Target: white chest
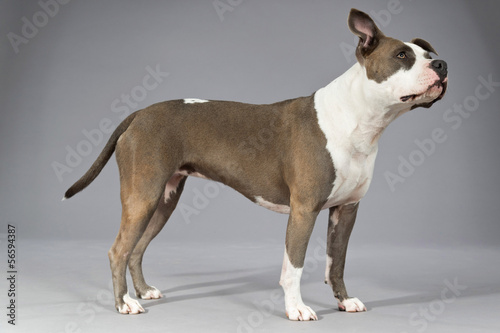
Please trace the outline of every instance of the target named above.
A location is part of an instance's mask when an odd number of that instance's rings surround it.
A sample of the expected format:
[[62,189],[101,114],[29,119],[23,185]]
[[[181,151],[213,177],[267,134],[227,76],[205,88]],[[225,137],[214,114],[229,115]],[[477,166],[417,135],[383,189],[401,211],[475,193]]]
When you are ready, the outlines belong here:
[[355,86],[347,93],[340,93],[335,85],[342,84],[334,81],[331,85],[317,91],[315,95],[315,106],[317,113],[318,123],[326,138],[327,142],[326,148],[330,154],[335,171],[335,178],[331,192],[323,208],[358,202],[366,194],[373,176],[374,164],[378,148],[378,138],[382,130],[376,118],[369,121],[363,112],[367,109],[352,101],[357,99]]
[[336,175],[332,190],[327,201],[323,207],[323,209],[329,208],[335,206],[359,202],[363,198],[367,191],[372,180],[376,151],[370,155],[358,154],[350,155],[349,152],[337,151],[332,154],[332,161],[335,168]]

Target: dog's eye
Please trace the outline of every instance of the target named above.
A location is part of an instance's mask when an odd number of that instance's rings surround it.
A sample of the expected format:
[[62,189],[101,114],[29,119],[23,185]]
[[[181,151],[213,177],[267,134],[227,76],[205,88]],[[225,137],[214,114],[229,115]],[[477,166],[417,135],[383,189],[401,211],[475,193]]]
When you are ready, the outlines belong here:
[[402,59],[406,59],[407,56],[405,52],[400,52],[397,56],[397,58]]

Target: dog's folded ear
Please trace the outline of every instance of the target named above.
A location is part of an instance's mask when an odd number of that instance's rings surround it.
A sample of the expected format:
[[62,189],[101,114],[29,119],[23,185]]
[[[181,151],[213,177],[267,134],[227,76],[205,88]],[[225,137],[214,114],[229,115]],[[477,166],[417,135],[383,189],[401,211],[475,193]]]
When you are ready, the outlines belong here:
[[363,64],[363,59],[371,53],[377,46],[381,37],[385,36],[379,29],[369,15],[363,12],[356,9],[352,8],[348,17],[348,25],[350,30],[356,35],[360,38],[357,49],[356,54],[359,62]]
[[426,51],[430,53],[435,53],[433,54],[439,55],[431,45],[430,43],[422,39],[418,38],[415,38],[411,40],[411,44],[412,43],[418,46],[419,46]]

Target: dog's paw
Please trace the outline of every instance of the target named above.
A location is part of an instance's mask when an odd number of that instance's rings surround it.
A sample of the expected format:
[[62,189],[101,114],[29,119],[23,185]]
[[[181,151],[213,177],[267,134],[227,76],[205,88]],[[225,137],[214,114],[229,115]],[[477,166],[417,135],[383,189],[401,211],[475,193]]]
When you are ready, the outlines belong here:
[[338,302],[338,307],[340,311],[353,312],[360,312],[367,311],[367,310],[364,304],[357,298],[353,297],[354,298],[349,298],[345,299],[341,302]]
[[145,312],[144,308],[142,307],[138,301],[130,297],[128,293],[123,297],[123,300],[124,304],[118,307],[118,309],[119,313],[124,314],[137,314]]
[[318,320],[318,318],[315,312],[309,307],[304,304],[300,304],[295,307],[293,307],[289,309],[287,309],[286,314],[289,319],[293,321],[303,321]]
[[160,291],[156,287],[152,286],[144,293],[139,294],[136,296],[140,297],[145,300],[156,299],[158,299],[162,297],[163,296]]

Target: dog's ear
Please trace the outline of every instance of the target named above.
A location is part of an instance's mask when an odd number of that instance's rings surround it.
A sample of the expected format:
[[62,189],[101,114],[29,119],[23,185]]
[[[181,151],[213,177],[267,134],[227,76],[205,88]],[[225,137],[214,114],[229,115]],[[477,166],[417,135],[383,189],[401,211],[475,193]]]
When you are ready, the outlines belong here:
[[431,45],[430,43],[422,39],[418,38],[415,38],[411,40],[411,44],[412,43],[418,46],[419,46],[426,51],[430,53],[435,53],[433,54],[439,55]]
[[359,62],[363,63],[364,58],[370,54],[377,46],[380,40],[384,35],[378,28],[375,23],[370,16],[363,12],[356,9],[352,8],[349,15],[348,20],[348,24],[349,28],[353,33],[359,37],[359,41],[356,53]]

